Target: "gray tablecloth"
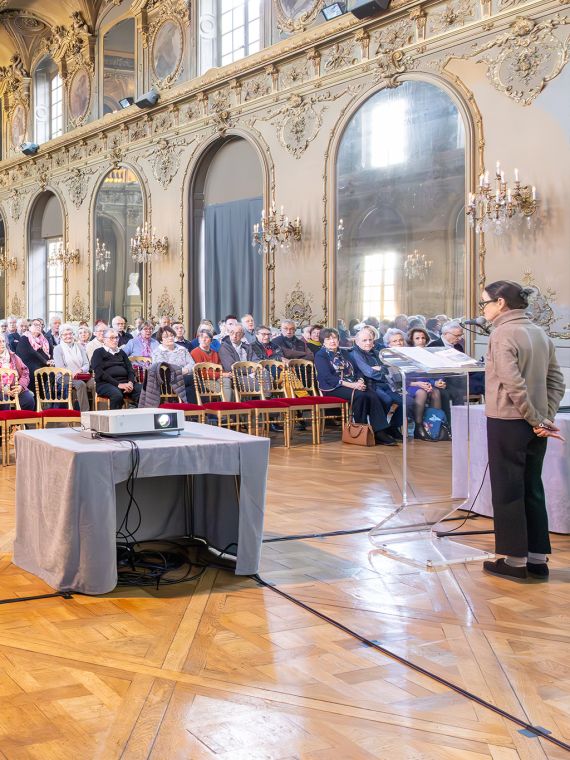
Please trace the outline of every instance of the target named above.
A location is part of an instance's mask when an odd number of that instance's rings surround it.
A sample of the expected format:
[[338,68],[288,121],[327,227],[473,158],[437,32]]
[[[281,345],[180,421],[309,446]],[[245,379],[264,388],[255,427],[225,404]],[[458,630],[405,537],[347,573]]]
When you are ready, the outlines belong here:
[[[92,439],[77,431],[65,428],[16,432],[17,461],[16,482],[16,536],[14,546],[14,563],[41,578],[56,589],[80,591],[89,594],[106,593],[115,587],[117,579],[116,556],[116,533],[128,500],[125,484],[131,469],[131,448],[127,442],[110,439]],[[269,447],[269,440],[198,423],[187,423],[181,436],[138,436],[136,440],[141,454],[135,496],[141,508],[142,521],[137,540],[185,535],[187,527],[221,551],[233,542],[237,543],[236,574],[249,574],[257,572],[261,548]],[[190,509],[184,490],[190,482],[194,498]]]
[[[543,477],[550,530],[559,533],[570,533],[570,413],[557,414],[555,421],[567,442],[549,439],[543,469]],[[486,419],[484,405],[472,405],[469,410],[471,453],[470,476],[471,474],[470,499],[466,507],[470,506],[480,486],[488,459],[486,432]],[[467,496],[467,467],[465,453],[465,448],[467,441],[467,415],[465,406],[452,407],[453,442],[452,489],[453,496],[459,498]],[[481,490],[474,507],[474,512],[488,516],[493,514],[488,470]]]

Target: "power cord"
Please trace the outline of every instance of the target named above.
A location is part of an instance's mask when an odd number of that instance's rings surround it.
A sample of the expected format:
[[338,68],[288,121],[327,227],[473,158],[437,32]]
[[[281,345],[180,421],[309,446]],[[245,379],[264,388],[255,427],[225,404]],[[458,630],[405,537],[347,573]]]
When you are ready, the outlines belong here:
[[[447,536],[454,533],[462,527],[468,519],[475,517],[472,514],[475,504],[479,496],[485,481],[486,476],[489,466],[488,460],[477,492],[472,502],[465,518],[461,524],[448,531],[435,531],[435,533],[438,538]],[[465,532],[461,535],[469,535],[474,533],[483,534],[491,534],[495,532],[492,530]]]

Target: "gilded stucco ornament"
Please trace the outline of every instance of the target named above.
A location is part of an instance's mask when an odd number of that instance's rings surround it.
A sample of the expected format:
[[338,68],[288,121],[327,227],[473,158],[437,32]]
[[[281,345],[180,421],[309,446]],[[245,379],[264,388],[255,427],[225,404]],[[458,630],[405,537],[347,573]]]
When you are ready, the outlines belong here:
[[166,286],[165,286],[162,293],[159,298],[157,304],[158,316],[167,316],[174,320],[175,317],[175,308],[173,300],[168,291]]
[[75,294],[72,300],[71,307],[70,320],[76,322],[89,321],[89,312],[78,290]]
[[326,52],[323,62],[323,69],[326,74],[340,69],[344,69],[358,62],[358,59],[354,52],[353,42],[349,41],[345,43],[335,43],[331,49]]
[[377,57],[375,67],[376,71],[373,78],[374,82],[379,83],[383,83],[385,87],[391,88],[396,87],[401,83],[399,80],[400,76],[413,69],[417,62],[411,55],[405,53],[401,50],[395,50],[390,52],[381,54]]
[[89,183],[89,176],[93,174],[93,170],[86,168],[73,168],[70,173],[65,182],[69,195],[71,201],[77,210],[80,208],[87,194]]
[[11,300],[11,313],[15,315],[22,315],[23,313],[22,302],[19,296],[16,293]]
[[13,220],[17,220],[20,218],[22,210],[22,198],[20,192],[15,188],[8,201],[8,208],[10,216]]
[[428,16],[428,26],[431,33],[440,33],[455,28],[464,26],[467,23],[473,21],[476,17],[475,4],[474,0],[459,0],[456,2],[450,2],[444,7],[435,11]]
[[190,4],[183,0],[162,0],[154,3],[147,2],[145,10],[152,17],[148,24],[143,26],[142,33],[143,48],[150,50],[149,59],[153,77],[152,83],[160,89],[167,89],[179,78],[183,70],[184,24],[190,23]]
[[267,76],[262,75],[251,79],[250,79],[242,83],[242,100],[245,102],[267,95],[271,92],[271,84]]
[[533,288],[534,292],[529,298],[529,307],[527,311],[531,320],[536,324],[544,329],[547,334],[551,337],[566,340],[570,339],[569,325],[564,325],[561,331],[552,330],[553,325],[561,318],[556,316],[553,305],[556,301],[557,296],[557,292],[549,286],[543,291],[536,283],[535,277],[530,269],[526,269],[523,274],[522,281],[524,285]]
[[403,19],[371,35],[371,44],[376,45],[375,54],[379,55],[393,51],[411,44],[414,39],[414,23],[409,19]]
[[[487,77],[496,89],[522,105],[530,105],[548,83],[560,73],[568,60],[568,39],[562,40],[553,33],[558,27],[567,25],[570,21],[569,17],[557,15],[540,23],[530,18],[520,17],[515,20],[509,30],[499,35],[493,40],[482,46],[476,46],[471,56],[488,63]],[[498,55],[488,54],[491,51],[498,51]]]
[[152,168],[154,178],[160,183],[163,189],[167,189],[175,176],[180,166],[180,160],[183,149],[189,142],[184,138],[180,138],[172,140],[161,139],[146,152],[142,157],[149,160]]
[[311,301],[301,288],[300,282],[297,282],[293,290],[287,294],[285,304],[285,317],[294,321],[297,327],[303,327],[310,324],[312,316]]
[[323,0],[274,0],[274,6],[277,18],[277,26],[280,32],[287,34],[304,31],[316,18],[324,4]]

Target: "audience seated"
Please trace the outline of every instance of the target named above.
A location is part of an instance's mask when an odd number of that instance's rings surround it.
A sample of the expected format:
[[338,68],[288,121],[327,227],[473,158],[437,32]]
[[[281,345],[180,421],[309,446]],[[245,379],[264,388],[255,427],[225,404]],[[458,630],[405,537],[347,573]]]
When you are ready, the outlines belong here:
[[95,382],[92,377],[86,378],[77,377],[77,375],[89,375],[89,362],[85,347],[75,340],[73,328],[71,325],[63,325],[60,329],[60,343],[54,347],[54,357],[55,366],[68,369],[73,373],[72,387],[77,399],[80,411],[88,411],[90,407],[88,391],[94,396],[95,390]]
[[133,356],[151,358],[154,352],[160,345],[156,338],[152,337],[153,324],[147,321],[142,324],[140,331],[122,348],[127,356]]
[[216,364],[220,364],[220,358],[218,352],[212,348],[213,334],[210,329],[205,326],[199,330],[197,338],[198,342],[198,346],[194,348],[190,351],[190,354],[195,363],[203,363],[207,362]]
[[152,358],[153,364],[164,364],[173,365],[181,370],[183,376],[187,399],[190,403],[195,398],[193,385],[192,370],[195,362],[188,351],[184,346],[177,345],[175,341],[176,336],[174,330],[170,327],[166,326],[158,330],[157,337],[160,345],[153,352]]
[[393,409],[389,427],[386,432],[396,440],[402,440],[402,434],[400,430],[403,423],[402,396],[392,388],[389,379],[389,374],[386,366],[382,364],[378,351],[375,347],[375,343],[378,339],[378,331],[372,326],[365,325],[356,335],[354,347],[348,356],[355,366],[357,371],[364,377],[368,388],[375,392],[383,406],[386,415]]
[[238,324],[238,320],[236,316],[232,314],[228,315],[222,320],[219,323],[220,332],[214,336],[216,340],[220,341],[229,334],[230,328]]
[[116,331],[119,337],[119,347],[122,347],[128,343],[133,337],[131,333],[126,331],[127,323],[123,316],[118,315],[113,318],[111,324],[112,328]]
[[171,327],[172,322],[171,318],[167,315],[160,316],[157,329],[154,331],[153,336],[157,340],[157,336],[158,330],[164,327]]
[[345,399],[352,402],[352,410],[354,421],[358,423],[365,423],[369,421],[374,433],[376,443],[386,445],[395,445],[396,441],[387,431],[390,426],[381,401],[373,390],[367,389],[364,379],[349,359],[339,350],[340,340],[338,332],[333,328],[327,328],[322,331],[323,346],[315,355],[315,365],[319,387],[324,394]]
[[78,343],[86,349],[87,345],[91,338],[91,332],[88,326],[80,324],[77,330],[76,338]]
[[7,319],[0,319],[0,334],[5,335],[7,332],[8,327],[8,323]]
[[[308,335],[306,339],[306,344],[308,348],[312,353],[314,355],[322,346],[320,339],[320,334],[324,326],[319,324],[312,324],[314,325],[309,325],[307,329]],[[340,338],[340,332],[339,334],[339,340]]]
[[48,341],[46,337],[42,332],[42,320],[38,318],[31,321],[28,331],[23,334],[18,342],[17,349],[17,354],[22,361],[28,368],[30,377],[30,392],[35,393],[34,382],[34,374],[36,369],[48,366],[53,366],[53,361],[50,356],[50,350]]
[[182,346],[187,349],[186,350],[190,352],[192,349],[191,341],[187,340],[185,336],[185,328],[183,323],[179,321],[172,322],[172,328],[175,333],[175,344]]
[[60,330],[62,319],[60,315],[53,315],[50,319],[50,329],[45,333],[45,337],[47,338],[49,346],[50,357],[53,357],[53,353],[55,346],[59,344],[60,340]]
[[430,342],[428,347],[437,347],[454,348],[459,351],[464,351],[464,331],[458,320],[449,320],[442,325],[440,337]]
[[266,325],[261,325],[257,328],[256,335],[256,339],[252,346],[252,361],[270,360],[281,361],[287,364],[288,360],[283,355],[283,350],[271,340],[271,331]]
[[94,351],[104,346],[104,334],[108,327],[103,321],[100,321],[95,323],[93,331],[93,339],[87,343],[86,349],[87,357],[91,363]]
[[91,361],[91,365],[95,375],[96,391],[98,395],[109,398],[110,409],[121,409],[124,402],[125,396],[129,396],[133,404],[137,405],[141,390],[141,385],[135,382],[135,377],[133,369],[128,357],[122,349],[118,347],[118,333],[110,327],[104,331],[104,345],[94,351]]
[[141,316],[139,316],[135,318],[133,325],[133,333],[134,337],[137,333],[139,333],[141,328],[145,321]]
[[286,319],[281,321],[281,335],[273,339],[272,343],[282,351],[284,357],[288,359],[303,359],[312,361],[314,357],[313,353],[307,346],[304,341],[295,336],[296,326],[294,321]]
[[237,323],[231,326],[229,330],[229,334],[223,338],[219,352],[220,362],[223,368],[223,380],[224,394],[228,400],[232,400],[232,386],[231,382],[232,374],[231,370],[234,363],[253,360],[252,347],[244,338],[244,330],[241,324]]
[[256,334],[254,318],[251,314],[244,314],[241,319],[241,324],[244,330],[244,337],[247,342],[251,344],[255,342],[256,338]]
[[7,329],[5,334],[8,342],[8,347],[10,351],[15,352],[17,343],[19,339],[19,335],[17,329],[17,319],[13,316],[9,316],[6,321],[7,323]]
[[10,350],[7,343],[6,333],[0,333],[0,402],[4,402],[0,407],[0,411],[6,410],[5,402],[12,401],[18,398],[19,405],[22,410],[35,410],[35,397],[29,390],[30,374],[29,370],[20,357]]
[[[202,320],[200,323],[196,332],[196,336],[191,342],[191,350],[199,346],[199,334],[204,328],[214,336],[214,327],[212,322],[208,320]],[[219,350],[221,343],[217,338],[213,337],[211,344],[211,349],[219,353]]]

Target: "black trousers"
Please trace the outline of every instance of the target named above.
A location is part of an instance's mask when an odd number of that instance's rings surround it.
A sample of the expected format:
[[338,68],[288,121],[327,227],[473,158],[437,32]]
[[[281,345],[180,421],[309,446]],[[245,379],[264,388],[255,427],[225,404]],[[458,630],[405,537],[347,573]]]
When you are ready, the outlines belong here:
[[[116,386],[106,382],[96,384],[96,391],[98,395],[108,397],[110,401],[110,409],[121,409],[123,405],[124,395],[123,391]],[[140,383],[134,383],[133,391],[129,394],[135,405],[137,405],[142,387]]]
[[545,554],[551,551],[544,491],[541,475],[548,439],[535,436],[531,426],[524,420],[510,420],[487,418],[487,435],[490,477],[494,518],[496,553],[518,557],[526,556],[529,551]]
[[[353,409],[353,413],[354,421],[358,423],[367,423],[369,419],[372,428],[375,433],[385,429],[389,427],[384,408],[381,401],[373,390],[366,390],[364,391],[354,390]],[[324,394],[346,399],[350,402],[352,396],[353,390],[344,386],[340,386],[332,391],[323,391]]]

